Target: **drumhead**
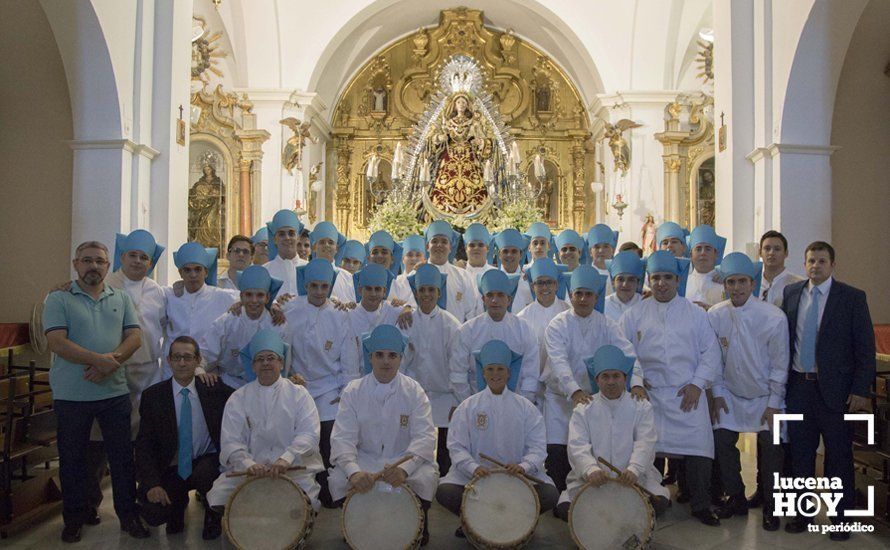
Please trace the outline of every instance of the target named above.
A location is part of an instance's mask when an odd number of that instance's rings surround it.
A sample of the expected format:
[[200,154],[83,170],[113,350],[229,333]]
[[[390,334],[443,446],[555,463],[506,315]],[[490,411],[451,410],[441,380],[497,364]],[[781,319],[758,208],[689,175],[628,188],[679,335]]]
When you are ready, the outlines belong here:
[[311,526],[313,512],[309,499],[298,485],[292,480],[286,477],[274,478],[250,478],[239,486],[231,496],[222,522],[227,536],[232,544],[237,548],[245,550],[276,550],[296,548],[305,538]]
[[344,503],[341,519],[342,530],[348,544],[353,550],[407,549],[416,547],[421,537],[423,522],[423,516],[419,501],[406,485],[396,488],[383,481],[378,481],[371,490],[365,493],[354,493],[349,495]]
[[468,540],[477,547],[488,548],[517,548],[523,546],[532,537],[539,518],[540,506],[537,494],[530,483],[522,478],[503,471],[494,471],[489,476],[475,478],[467,484],[463,495],[461,509],[461,520]]
[[569,518],[570,531],[574,540],[579,547],[590,550],[603,550],[642,547],[648,543],[654,526],[653,511],[646,497],[635,487],[629,487],[610,479],[607,483],[599,487],[587,485],[580,491],[570,507]]

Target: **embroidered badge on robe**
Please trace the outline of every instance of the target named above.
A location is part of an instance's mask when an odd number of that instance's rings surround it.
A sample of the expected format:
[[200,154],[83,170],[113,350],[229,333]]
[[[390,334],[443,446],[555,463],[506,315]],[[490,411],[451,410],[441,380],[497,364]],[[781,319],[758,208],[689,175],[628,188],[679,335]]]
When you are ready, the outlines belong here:
[[326,351],[330,351],[332,348],[333,342],[329,340],[325,342],[324,349]]
[[456,295],[456,299],[457,301],[461,301],[463,296],[461,292],[457,292]]
[[403,428],[407,428],[409,425],[409,415],[400,415],[400,427]]
[[641,331],[637,331],[637,341],[640,342],[642,337],[642,335]]
[[487,413],[478,413],[476,416],[476,428],[479,430],[483,430],[487,429]]
[[728,348],[729,344],[728,338],[726,337],[720,337],[719,339],[720,345],[724,348]]

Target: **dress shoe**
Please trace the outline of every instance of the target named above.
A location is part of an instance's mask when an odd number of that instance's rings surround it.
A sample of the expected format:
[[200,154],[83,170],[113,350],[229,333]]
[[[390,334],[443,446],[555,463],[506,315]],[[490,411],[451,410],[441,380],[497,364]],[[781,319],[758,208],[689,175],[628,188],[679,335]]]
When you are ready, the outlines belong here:
[[456,530],[454,534],[455,537],[463,539],[467,537],[466,536],[462,527],[463,526],[459,526]]
[[101,522],[101,518],[98,513],[98,511],[94,508],[90,508],[87,512],[85,517],[84,524],[92,526],[99,525]]
[[794,534],[803,532],[807,531],[810,522],[808,519],[800,517],[795,517],[786,523],[785,528],[785,532]]
[[165,529],[167,535],[174,535],[183,532],[185,527],[184,520],[183,516],[177,518],[172,518],[167,520]]
[[676,498],[677,502],[682,504],[690,502],[690,496],[686,493],[682,492],[678,492],[676,496]]
[[758,487],[758,489],[748,500],[748,508],[757,508],[762,506],[764,500],[762,491]]
[[728,499],[723,495],[712,494],[711,499],[711,505],[715,507],[719,507],[725,505]]
[[762,526],[764,530],[769,531],[777,531],[780,525],[780,521],[778,517],[772,515],[772,511],[764,511],[762,518]]
[[747,515],[748,511],[747,499],[746,499],[743,494],[733,496],[726,500],[725,503],[718,507],[715,511],[718,518],[723,519],[727,519],[735,515],[742,516]]
[[698,519],[702,523],[709,526],[718,526],[721,524],[719,519],[710,508],[707,508],[702,510],[692,512],[692,516]]
[[82,526],[78,525],[65,525],[61,534],[61,540],[66,543],[75,543],[81,541]]
[[829,535],[831,541],[846,541],[850,539],[850,532],[831,532]]
[[121,524],[121,531],[128,533],[130,537],[138,539],[143,539],[151,537],[149,531],[138,517],[126,521]]
[[205,511],[202,535],[202,540],[214,540],[220,537],[221,533],[221,514],[208,508]]

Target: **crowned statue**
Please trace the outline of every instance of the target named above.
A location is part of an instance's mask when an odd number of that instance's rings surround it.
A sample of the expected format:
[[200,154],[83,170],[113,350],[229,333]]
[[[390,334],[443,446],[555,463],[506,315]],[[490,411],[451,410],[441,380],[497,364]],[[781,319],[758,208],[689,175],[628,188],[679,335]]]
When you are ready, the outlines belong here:
[[436,123],[426,146],[429,156],[432,186],[429,192],[430,201],[441,212],[452,215],[463,215],[480,209],[488,198],[484,177],[483,165],[492,155],[492,140],[486,137],[481,117],[473,111],[471,98],[467,93],[458,92],[451,95],[441,117]]
[[202,175],[189,189],[188,198],[188,235],[189,241],[199,242],[206,247],[220,247],[224,245],[225,209],[225,186],[215,170],[219,163],[218,158],[214,153],[206,152],[198,162]]

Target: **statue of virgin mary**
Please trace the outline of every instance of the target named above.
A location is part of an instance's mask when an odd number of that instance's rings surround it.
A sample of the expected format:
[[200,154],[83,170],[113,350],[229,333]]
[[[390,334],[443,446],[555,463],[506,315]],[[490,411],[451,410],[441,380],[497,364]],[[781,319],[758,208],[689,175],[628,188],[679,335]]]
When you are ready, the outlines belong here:
[[493,144],[491,139],[486,137],[480,115],[472,110],[470,96],[462,92],[451,95],[443,115],[430,135],[426,147],[430,160],[432,186],[429,192],[429,200],[435,208],[447,215],[462,215],[471,214],[481,208],[488,199],[488,194],[483,176],[483,166],[486,160],[491,157]]

